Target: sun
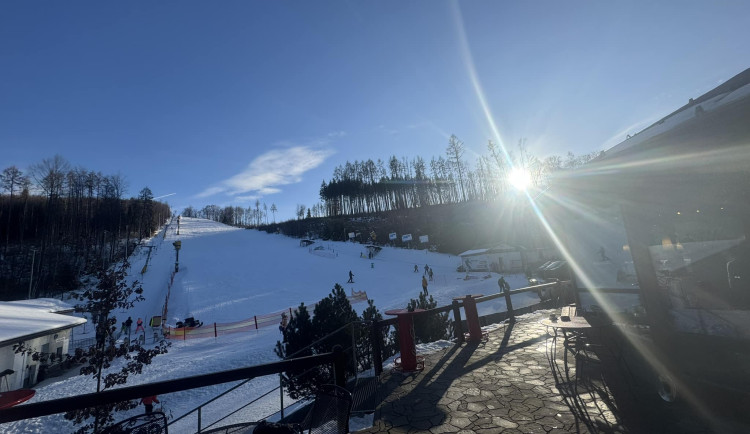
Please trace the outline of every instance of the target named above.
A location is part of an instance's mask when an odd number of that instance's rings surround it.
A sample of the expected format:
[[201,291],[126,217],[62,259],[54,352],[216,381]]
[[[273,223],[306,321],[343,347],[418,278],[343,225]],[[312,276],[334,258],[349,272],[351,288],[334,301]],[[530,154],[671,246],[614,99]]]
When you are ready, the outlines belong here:
[[509,173],[508,180],[511,185],[518,190],[524,191],[531,186],[531,177],[528,171],[519,168],[515,168]]

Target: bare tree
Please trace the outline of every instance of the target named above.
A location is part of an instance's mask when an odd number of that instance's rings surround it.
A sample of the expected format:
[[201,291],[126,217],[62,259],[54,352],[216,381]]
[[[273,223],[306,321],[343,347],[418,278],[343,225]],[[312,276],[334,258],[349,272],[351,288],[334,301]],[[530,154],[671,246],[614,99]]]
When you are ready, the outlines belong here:
[[272,203],[270,209],[273,215],[273,220],[275,224],[275,214],[277,211],[278,210],[275,204],[276,203]]
[[466,203],[466,195],[463,182],[464,175],[463,174],[464,164],[461,158],[462,158],[464,151],[464,144],[455,135],[451,135],[449,139],[449,144],[447,150],[446,149],[447,156],[457,173],[463,200]]
[[65,179],[65,175],[69,169],[69,164],[61,155],[56,155],[49,159],[45,159],[40,163],[36,164],[31,167],[31,174],[38,186],[48,198],[54,198],[61,195]]
[[9,242],[11,223],[11,219],[13,204],[13,196],[16,189],[21,189],[28,184],[28,178],[15,166],[11,166],[3,170],[3,171],[0,175],[0,187],[9,192],[8,219],[6,229],[6,241],[5,250],[7,253]]

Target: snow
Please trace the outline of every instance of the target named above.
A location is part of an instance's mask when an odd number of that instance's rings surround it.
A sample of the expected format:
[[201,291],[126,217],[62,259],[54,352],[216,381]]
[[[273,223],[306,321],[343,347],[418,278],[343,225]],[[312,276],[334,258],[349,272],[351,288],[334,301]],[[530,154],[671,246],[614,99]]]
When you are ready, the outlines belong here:
[[[163,232],[146,243],[153,247],[150,259],[146,265],[148,248],[138,249],[131,259],[131,277],[142,282],[146,299],[127,312],[118,312],[118,324],[128,318],[143,318],[146,325],[150,317],[161,314],[175,262],[174,241],[180,240],[179,265],[171,291],[166,322],[173,327],[178,320],[192,316],[208,325],[214,322],[231,322],[299,306],[302,301],[309,306],[329,294],[335,283],[341,284],[349,295],[352,291],[366,291],[380,311],[404,307],[421,292],[422,273],[425,263],[434,270],[434,281],[429,282],[428,290],[440,306],[450,304],[453,298],[470,294],[490,294],[498,292],[496,273],[475,274],[476,278],[464,280],[465,273],[455,272],[461,260],[457,256],[432,252],[385,247],[371,260],[365,245],[348,242],[333,242],[318,240],[311,246],[301,248],[298,239],[251,230],[238,229],[203,219],[182,218],[178,236],[175,224],[170,224],[164,238]],[[131,376],[127,385],[135,385],[278,361],[273,349],[281,336],[276,326],[210,338],[173,341],[168,354],[159,356],[139,375]],[[221,424],[263,419],[279,410],[278,375],[253,380],[202,409],[202,428],[269,391],[268,395]],[[45,380],[36,387],[37,393],[30,403],[95,391],[94,379],[70,372],[64,376]],[[228,383],[160,396],[165,408],[175,419],[239,383]],[[18,433],[69,432],[73,427],[61,414],[2,425],[0,431]],[[174,432],[197,432],[197,414],[193,414],[169,427]],[[480,315],[505,310],[505,301],[501,298],[478,305]],[[514,306],[521,307],[539,302],[536,294],[524,293],[512,296]],[[513,288],[528,286],[524,275],[509,275],[505,278]],[[80,327],[74,331],[74,340],[93,336],[93,326]],[[419,353],[434,351],[451,343],[439,342],[419,347]],[[119,418],[142,413],[142,407],[127,413],[117,414]],[[352,305],[360,313],[368,306],[364,301]],[[352,420],[352,428],[365,426],[367,422]],[[346,283],[350,269],[354,275],[354,283]],[[147,265],[145,275],[139,273]],[[285,405],[292,402],[285,396]],[[415,263],[420,271],[414,272]]]
[[0,319],[2,319],[2,327],[0,327],[0,344],[4,344],[8,342],[15,341],[27,336],[81,324],[86,320],[77,317],[52,313],[49,306],[40,308],[38,305],[28,305],[17,303],[0,302]]
[[48,312],[57,313],[61,313],[72,312],[75,306],[61,300],[50,298],[37,298],[39,299],[22,300],[10,301],[6,302],[16,306],[21,306],[34,308]]
[[469,250],[459,254],[459,256],[469,256],[476,255],[485,254],[490,250],[488,249],[475,249],[473,250]]

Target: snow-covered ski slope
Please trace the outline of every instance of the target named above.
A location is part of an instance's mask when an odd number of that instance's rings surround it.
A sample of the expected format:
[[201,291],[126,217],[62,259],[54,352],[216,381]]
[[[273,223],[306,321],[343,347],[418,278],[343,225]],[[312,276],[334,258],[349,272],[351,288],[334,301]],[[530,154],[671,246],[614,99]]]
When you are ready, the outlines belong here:
[[[309,247],[300,247],[298,239],[251,230],[238,229],[207,220],[182,218],[178,236],[175,223],[170,224],[164,238],[162,233],[147,242],[154,247],[145,274],[139,274],[146,262],[148,248],[141,248],[131,258],[131,278],[142,282],[146,299],[129,311],[117,313],[119,323],[130,316],[135,320],[140,317],[147,324],[150,317],[161,313],[175,259],[174,241],[180,240],[179,267],[171,290],[167,323],[174,326],[177,321],[192,316],[208,325],[214,322],[229,322],[314,302],[328,295],[336,282],[347,290],[365,291],[381,311],[403,307],[421,292],[421,279],[425,264],[434,269],[434,281],[429,282],[428,292],[442,305],[449,304],[454,296],[497,293],[497,273],[486,279],[464,280],[464,273],[456,273],[459,257],[420,250],[409,250],[386,247],[371,260],[364,246],[356,243],[317,241]],[[143,374],[130,377],[128,384],[132,385],[178,378],[276,361],[273,347],[281,335],[275,326],[263,329],[211,338],[173,342],[168,354],[156,357],[153,364],[144,368]],[[278,385],[278,376],[257,379],[203,410],[203,426]],[[96,391],[95,380],[72,374],[46,380],[38,385],[34,402]],[[180,416],[231,387],[233,383],[170,394],[161,398],[174,417]],[[59,415],[1,425],[0,432],[23,433],[68,432],[74,427]],[[260,419],[278,410],[279,397],[276,391],[233,421]],[[196,416],[169,427],[173,432],[196,432]],[[505,310],[503,298],[479,305],[480,314]],[[514,295],[514,307],[539,302],[535,294]],[[525,277],[505,276],[513,289],[526,285]],[[74,339],[93,335],[90,323],[85,336],[80,329],[74,332]],[[353,305],[359,313],[366,308],[366,302]],[[350,269],[354,275],[354,283],[346,283]],[[129,414],[142,413],[141,407]]]

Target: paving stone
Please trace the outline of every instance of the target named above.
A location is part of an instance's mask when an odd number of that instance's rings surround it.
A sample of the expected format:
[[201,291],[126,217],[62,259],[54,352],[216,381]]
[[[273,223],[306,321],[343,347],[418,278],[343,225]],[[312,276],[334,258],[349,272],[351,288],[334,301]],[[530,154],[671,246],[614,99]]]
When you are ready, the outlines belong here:
[[[637,429],[624,429],[618,408],[617,401],[601,381],[599,370],[587,369],[582,375],[594,375],[598,381],[579,383],[578,395],[572,395],[575,361],[569,356],[569,372],[565,376],[563,362],[564,349],[559,344],[553,362],[550,364],[547,329],[538,322],[558,309],[528,315],[517,321],[510,332],[510,338],[506,340],[504,327],[490,333],[487,342],[478,346],[466,344],[426,355],[424,372],[408,375],[384,373],[381,378],[383,390],[391,390],[377,409],[373,426],[360,433],[383,433],[431,432],[435,434],[458,433],[527,433],[536,434],[572,432],[587,433],[595,426],[597,431],[614,433],[637,432]],[[693,433],[702,432],[686,422],[679,425],[673,432],[687,431]],[[605,399],[599,394],[605,390]]]

